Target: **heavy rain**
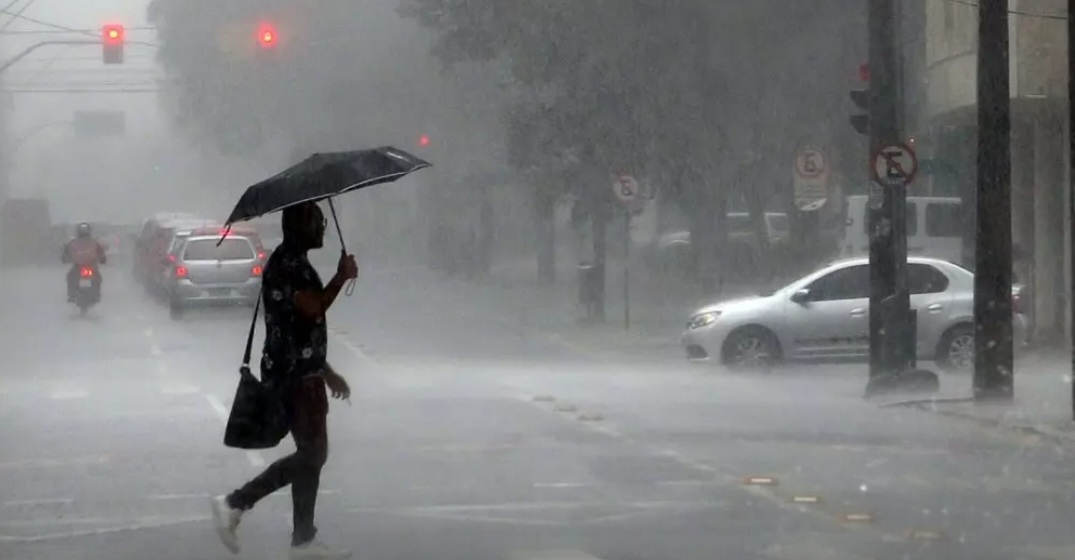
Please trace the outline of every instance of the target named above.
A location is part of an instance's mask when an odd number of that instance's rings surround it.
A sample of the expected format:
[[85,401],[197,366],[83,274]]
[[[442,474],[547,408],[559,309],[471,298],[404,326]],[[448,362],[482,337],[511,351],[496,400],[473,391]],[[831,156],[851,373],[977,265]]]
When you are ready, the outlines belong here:
[[1075,555],[1075,392],[1072,387],[1073,219],[1071,0],[66,0],[0,0],[0,556],[3,560],[304,559],[617,560],[1074,559]]

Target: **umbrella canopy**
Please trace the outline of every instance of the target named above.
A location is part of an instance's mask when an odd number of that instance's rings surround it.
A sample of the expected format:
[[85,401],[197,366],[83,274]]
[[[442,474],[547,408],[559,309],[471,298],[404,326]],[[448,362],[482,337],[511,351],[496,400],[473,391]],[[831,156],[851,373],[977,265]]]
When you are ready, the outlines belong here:
[[273,176],[247,188],[228,218],[226,225],[255,218],[305,202],[322,200],[351,191],[370,186],[394,181],[418,170],[431,166],[431,164],[411,154],[392,147],[383,147],[375,149],[343,152],[317,153]]

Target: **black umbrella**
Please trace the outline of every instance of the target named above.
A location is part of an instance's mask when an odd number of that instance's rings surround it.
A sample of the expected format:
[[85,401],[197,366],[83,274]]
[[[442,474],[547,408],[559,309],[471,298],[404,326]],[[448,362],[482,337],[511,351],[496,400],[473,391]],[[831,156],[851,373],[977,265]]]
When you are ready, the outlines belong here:
[[415,171],[431,166],[431,164],[411,154],[392,147],[382,147],[377,149],[326,153],[316,153],[283,171],[248,188],[238,202],[225,224],[228,228],[235,223],[252,219],[305,202],[327,199],[342,246],[344,242],[338,219],[331,198],[344,193],[370,186],[394,181]]

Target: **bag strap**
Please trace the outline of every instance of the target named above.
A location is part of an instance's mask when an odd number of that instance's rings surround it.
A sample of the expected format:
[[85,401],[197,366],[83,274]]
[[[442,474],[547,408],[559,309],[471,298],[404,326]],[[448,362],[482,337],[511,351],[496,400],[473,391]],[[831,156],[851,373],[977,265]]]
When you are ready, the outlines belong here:
[[259,290],[251,323],[242,362],[242,368],[249,370],[249,366],[251,358],[252,348],[255,331],[257,322],[257,318],[259,313],[262,300],[263,291]]

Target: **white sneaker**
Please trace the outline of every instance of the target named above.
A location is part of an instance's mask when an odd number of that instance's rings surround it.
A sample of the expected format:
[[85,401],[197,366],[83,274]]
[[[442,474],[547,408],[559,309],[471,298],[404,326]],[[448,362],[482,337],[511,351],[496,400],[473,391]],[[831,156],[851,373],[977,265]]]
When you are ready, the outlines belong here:
[[214,527],[220,539],[226,548],[234,554],[239,554],[240,548],[236,532],[244,511],[230,507],[227,502],[225,496],[221,495],[210,498],[210,505],[213,517]]
[[345,560],[351,558],[353,554],[349,551],[339,550],[332,549],[316,539],[302,545],[291,547],[289,553],[289,560]]

